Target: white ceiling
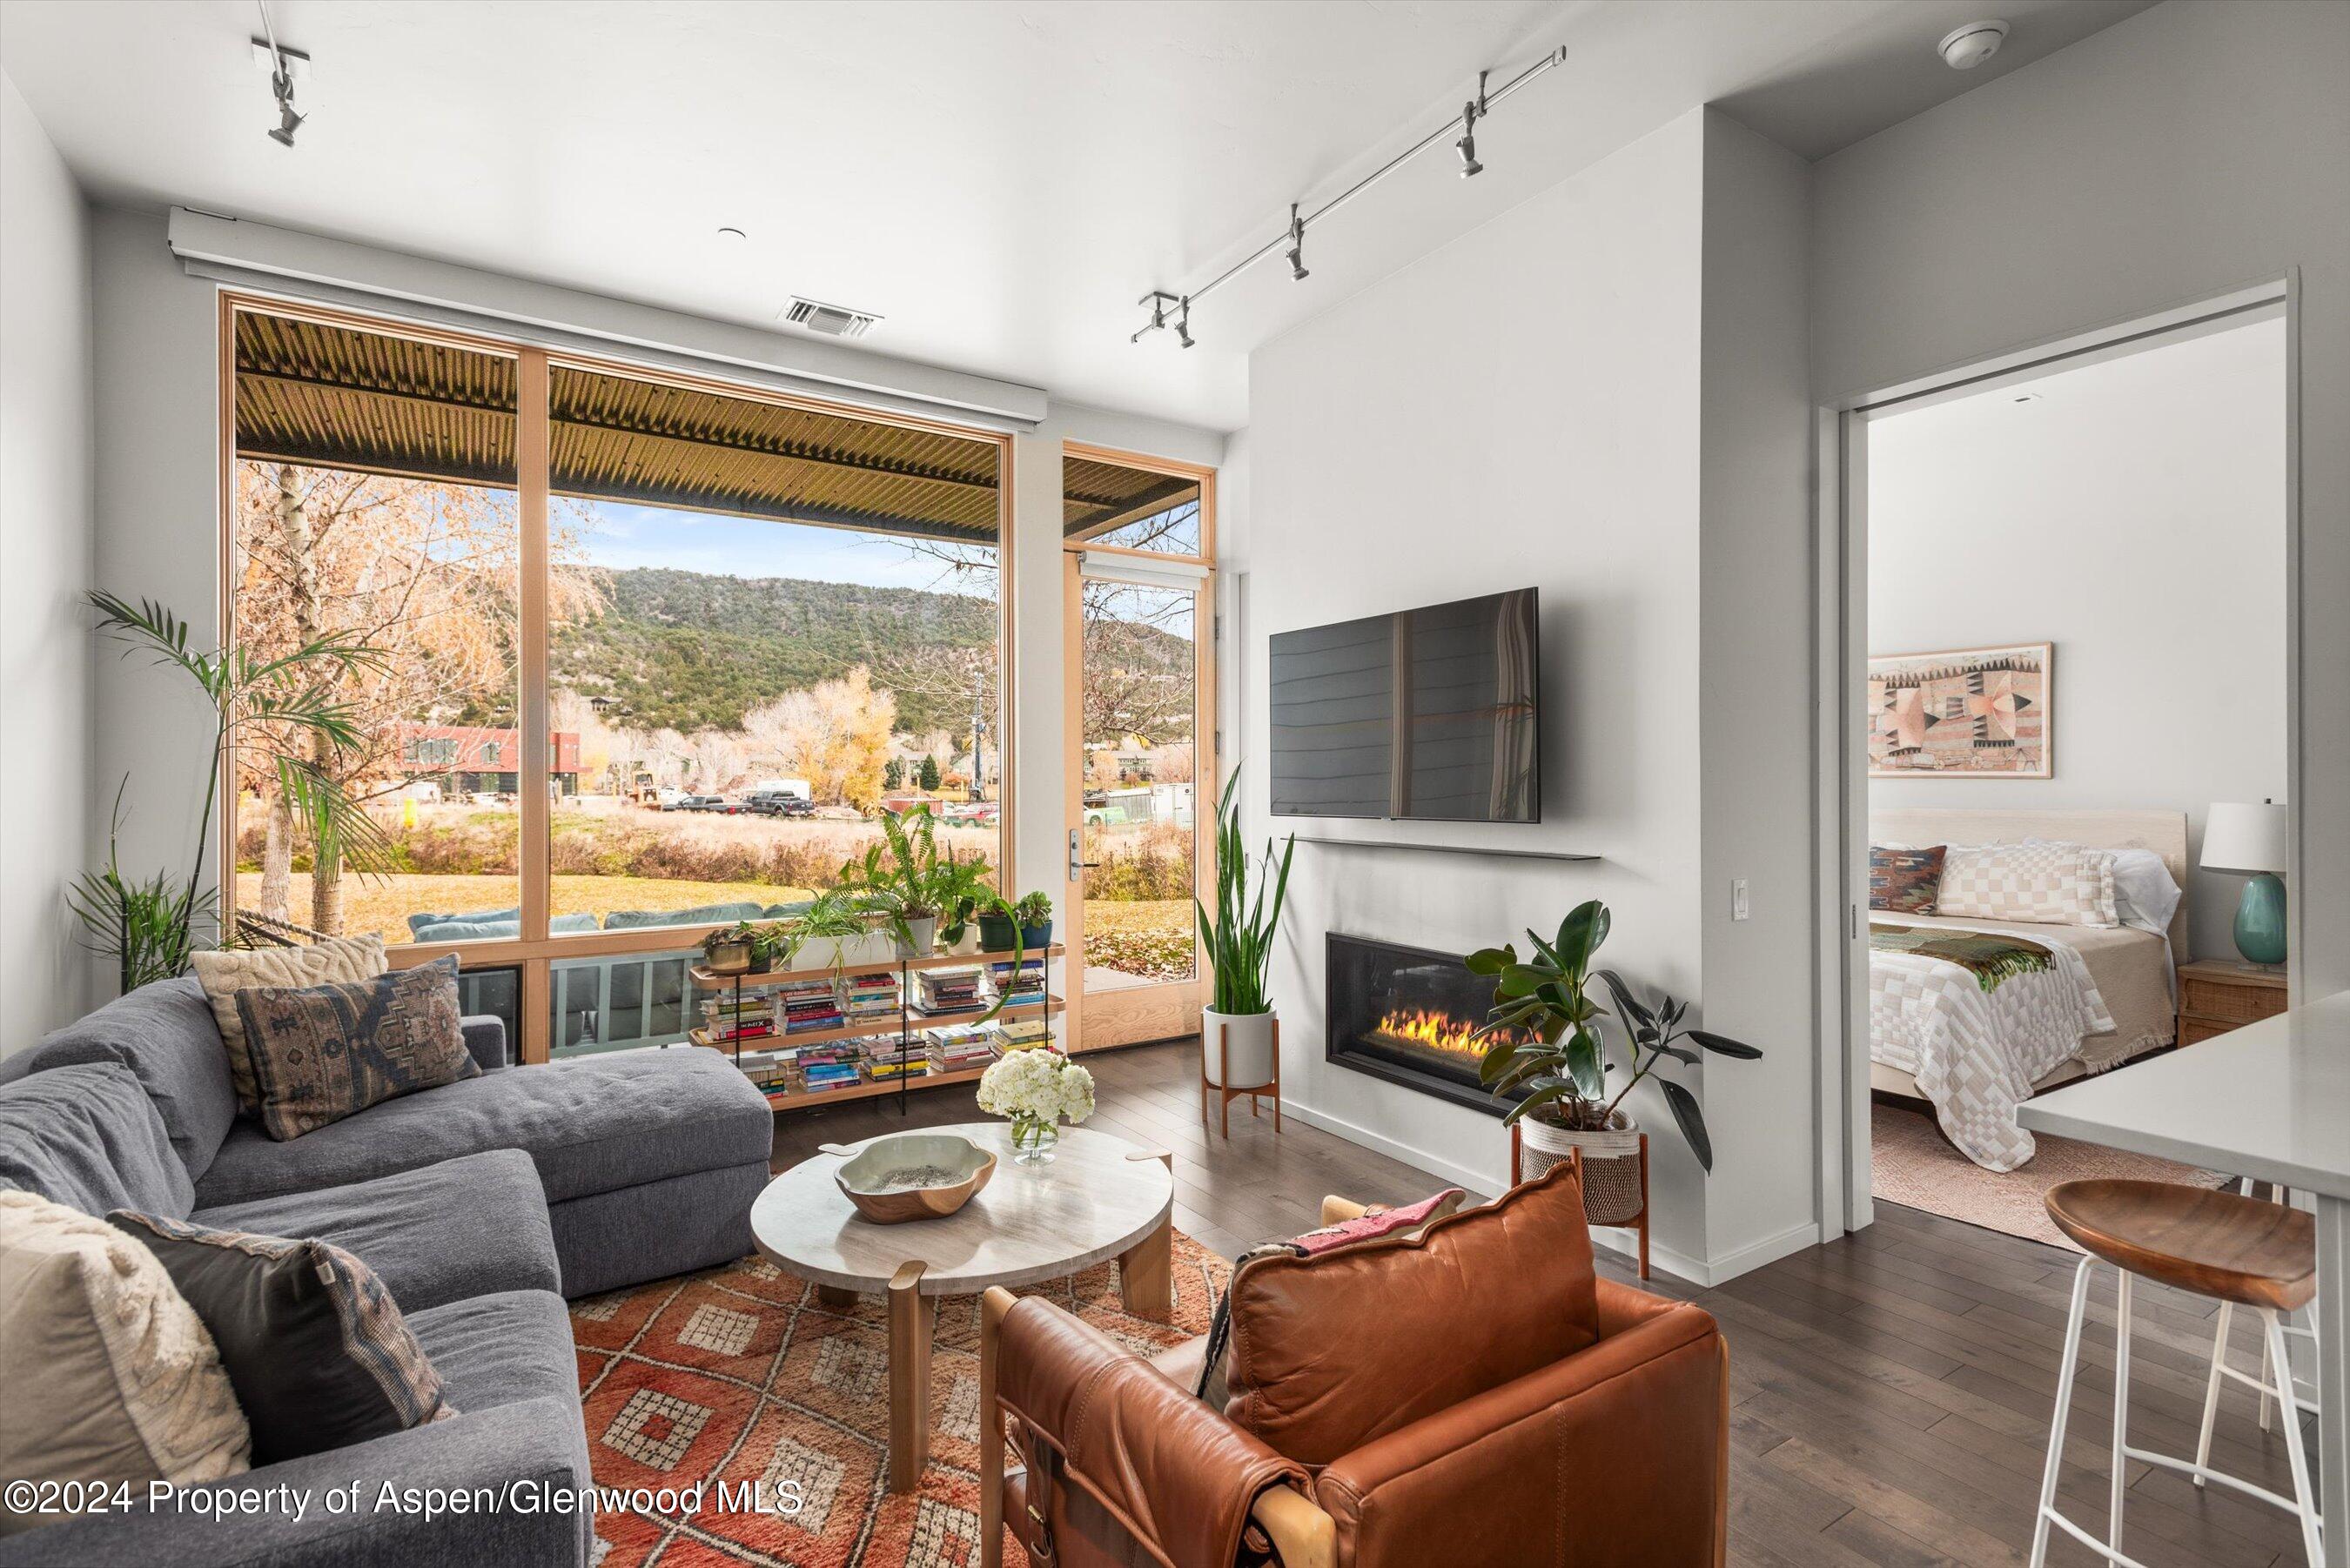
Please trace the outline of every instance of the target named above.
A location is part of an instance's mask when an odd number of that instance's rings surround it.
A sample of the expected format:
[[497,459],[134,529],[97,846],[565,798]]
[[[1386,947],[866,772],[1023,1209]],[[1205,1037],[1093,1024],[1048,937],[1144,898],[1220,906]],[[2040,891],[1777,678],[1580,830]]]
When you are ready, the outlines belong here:
[[[276,0],[278,37],[316,57],[296,150],[266,140],[275,110],[247,40],[260,29],[252,0],[13,0],[0,10],[0,62],[94,196],[139,205],[186,204],[754,326],[771,327],[792,293],[881,313],[872,350],[1040,386],[1059,398],[1228,430],[1246,423],[1246,353],[1256,345],[1695,105],[1712,101],[1808,157],[1831,151],[2140,10],[2150,0],[1159,0],[601,4]],[[1570,60],[1500,108],[1477,139],[1487,172],[1466,182],[1434,151],[1308,236],[1309,282],[1293,285],[1276,257],[1201,305],[1190,352],[1163,333],[1130,347],[1144,289],[1192,289],[1282,226],[1290,201],[1328,195],[1456,109],[1482,66],[1507,71],[1563,43]],[[1950,27],[1989,13],[2015,25],[1992,64],[1962,76],[1939,65],[1932,46]]]

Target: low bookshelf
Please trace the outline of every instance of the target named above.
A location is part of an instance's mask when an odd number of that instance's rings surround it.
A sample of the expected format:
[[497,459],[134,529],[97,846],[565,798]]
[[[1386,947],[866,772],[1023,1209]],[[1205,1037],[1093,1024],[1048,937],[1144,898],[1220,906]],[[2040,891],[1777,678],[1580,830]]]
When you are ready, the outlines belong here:
[[[756,1063],[774,1053],[847,1043],[896,1039],[896,1063],[928,1062],[917,1032],[935,1026],[975,1023],[988,1017],[986,1004],[941,1012],[928,1012],[914,1003],[915,976],[920,972],[1013,962],[1015,953],[1007,950],[897,959],[885,963],[795,971],[720,973],[696,964],[689,972],[697,992],[727,995],[738,1008],[743,999],[819,980],[850,981],[884,974],[896,978],[899,1004],[886,1012],[831,1028],[740,1038],[723,1038],[703,1027],[688,1031],[691,1044],[723,1053],[756,1081],[767,1068]],[[901,1072],[882,1079],[867,1077],[822,1087],[792,1086],[788,1069],[777,1067],[777,1077],[759,1083],[773,1106],[778,1110],[813,1106],[977,1081],[984,1066],[942,1071]],[[1065,999],[1047,991],[1037,998],[1005,1004],[990,1022],[1041,1016],[1051,1021],[1066,1012]],[[1055,944],[1016,954],[1021,961],[1045,964],[1066,955],[1065,946]]]

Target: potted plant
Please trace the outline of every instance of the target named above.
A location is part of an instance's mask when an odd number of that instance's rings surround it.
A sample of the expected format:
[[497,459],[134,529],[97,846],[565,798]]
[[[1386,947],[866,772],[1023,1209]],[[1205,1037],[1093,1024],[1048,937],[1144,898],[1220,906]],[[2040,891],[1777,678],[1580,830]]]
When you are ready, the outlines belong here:
[[1013,906],[1012,913],[1017,924],[1020,946],[1041,951],[1050,947],[1053,934],[1054,903],[1049,894],[1036,889],[1025,895]]
[[976,913],[976,924],[979,950],[991,953],[1009,950],[1021,942],[1021,931],[1015,913],[1016,907],[994,898]]
[[754,961],[754,940],[748,922],[738,922],[733,926],[708,933],[701,943],[706,968],[714,974],[737,974],[750,972]]
[[861,861],[844,864],[841,883],[859,892],[868,908],[885,916],[905,957],[929,957],[942,934],[951,944],[959,940],[974,910],[995,895],[988,883],[989,871],[983,856],[960,859],[940,851],[935,839],[936,818],[926,805],[899,815],[883,815],[884,842],[869,846]]
[[[1218,803],[1216,845],[1217,905],[1213,915],[1195,898],[1198,923],[1212,973],[1212,1005],[1203,1008],[1203,1073],[1210,1086],[1225,1087],[1227,1062],[1232,1086],[1264,1086],[1273,1080],[1277,1017],[1266,992],[1267,974],[1295,843],[1293,834],[1276,866],[1270,840],[1263,857],[1266,874],[1259,877],[1253,900],[1249,889],[1249,861],[1241,838],[1237,796],[1237,768]],[[1267,879],[1271,881],[1270,908],[1266,903]]]
[[980,1077],[976,1103],[983,1111],[1009,1118],[1015,1161],[1025,1167],[1051,1161],[1063,1120],[1072,1125],[1084,1121],[1095,1109],[1094,1084],[1088,1070],[1052,1049],[1014,1051],[991,1064]]
[[[1606,905],[1591,899],[1568,913],[1549,942],[1529,929],[1534,953],[1522,962],[1513,944],[1477,951],[1466,961],[1472,971],[1497,979],[1496,1003],[1479,1037],[1490,1040],[1480,1065],[1480,1078],[1495,1095],[1521,1094],[1503,1120],[1521,1128],[1525,1177],[1536,1176],[1581,1151],[1586,1216],[1594,1224],[1622,1223],[1640,1211],[1639,1129],[1623,1108],[1624,1098],[1667,1057],[1690,1064],[1699,1059],[1680,1040],[1729,1058],[1759,1059],[1760,1050],[1725,1036],[1680,1026],[1687,1005],[1666,996],[1651,1009],[1613,971],[1591,972],[1591,959],[1608,933],[1611,919]],[[1627,1077],[1611,1096],[1607,1085],[1607,1042],[1596,1022],[1607,1012],[1589,995],[1594,978],[1607,985],[1628,1035]],[[1701,1108],[1685,1085],[1659,1077],[1665,1101],[1702,1168],[1711,1171],[1712,1154]]]
[[792,920],[795,943],[783,966],[792,971],[824,970],[838,971],[847,968],[887,962],[894,954],[894,944],[889,933],[873,929],[870,915],[854,891],[837,888],[821,893]]

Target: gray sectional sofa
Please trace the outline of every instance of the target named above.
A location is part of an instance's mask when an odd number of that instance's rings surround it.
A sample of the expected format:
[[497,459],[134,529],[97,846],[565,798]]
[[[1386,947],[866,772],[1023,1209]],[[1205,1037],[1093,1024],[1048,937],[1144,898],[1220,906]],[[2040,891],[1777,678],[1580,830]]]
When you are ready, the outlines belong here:
[[586,1511],[327,1514],[320,1501],[327,1487],[479,1489],[585,1487],[590,1477],[565,1296],[577,1297],[733,1260],[752,1251],[747,1210],[765,1181],[774,1126],[766,1099],[719,1054],[693,1049],[622,1053],[534,1066],[507,1066],[503,1027],[495,1019],[466,1019],[465,1039],[484,1075],[394,1100],[281,1144],[238,1113],[223,1046],[201,988],[186,979],[142,988],[0,1063],[0,1181],[98,1215],[121,1206],[264,1234],[321,1238],[355,1252],[382,1278],[440,1375],[457,1417],[332,1452],[265,1467],[192,1491],[286,1486],[313,1494],[310,1512],[216,1520],[192,1509],[78,1519],[0,1539],[0,1563],[585,1564],[593,1538]]

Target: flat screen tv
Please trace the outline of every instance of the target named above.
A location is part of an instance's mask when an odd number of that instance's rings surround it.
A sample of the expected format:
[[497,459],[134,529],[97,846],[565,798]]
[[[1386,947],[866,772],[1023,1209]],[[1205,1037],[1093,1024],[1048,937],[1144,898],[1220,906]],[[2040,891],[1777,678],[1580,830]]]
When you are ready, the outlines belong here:
[[1269,640],[1272,809],[1275,815],[1533,823],[1540,821],[1536,590],[1528,588],[1274,635]]

